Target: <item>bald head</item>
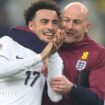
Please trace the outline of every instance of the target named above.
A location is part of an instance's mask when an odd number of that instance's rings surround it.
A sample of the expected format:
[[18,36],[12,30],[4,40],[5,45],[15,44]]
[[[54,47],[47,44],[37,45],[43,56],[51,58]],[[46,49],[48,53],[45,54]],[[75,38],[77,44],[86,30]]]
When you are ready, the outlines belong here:
[[63,15],[65,12],[66,11],[70,11],[68,10],[73,11],[77,11],[78,12],[86,18],[88,17],[88,8],[86,7],[87,6],[82,3],[78,2],[71,2],[73,3],[69,3],[68,6],[67,4],[63,11]]
[[74,2],[69,4],[64,8],[62,16],[62,26],[65,32],[65,43],[71,43],[78,42],[82,40],[83,40],[84,36],[86,35],[84,34],[88,32],[90,27],[90,23],[88,19],[88,11],[87,7],[83,4],[79,2]]

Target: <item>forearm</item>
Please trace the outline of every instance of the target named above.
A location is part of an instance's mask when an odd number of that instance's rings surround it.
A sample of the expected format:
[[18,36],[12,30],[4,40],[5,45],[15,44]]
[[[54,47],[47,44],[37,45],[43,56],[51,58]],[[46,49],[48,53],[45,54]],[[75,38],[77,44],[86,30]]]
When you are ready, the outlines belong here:
[[79,87],[73,87],[70,92],[69,95],[71,97],[79,104],[77,105],[104,105],[103,99],[102,101],[98,96],[99,95],[97,95],[87,88]]
[[52,77],[57,76],[61,76],[62,75],[63,67],[63,63],[61,59],[57,54],[56,52],[55,55],[53,55],[49,58],[48,63],[48,72],[47,79],[48,91],[48,95],[51,100],[55,102],[57,102],[61,100],[62,99],[62,95],[60,93],[53,91],[53,90],[50,85],[50,81]]
[[3,78],[14,75],[23,71],[27,68],[31,67],[31,66],[36,64],[40,62],[41,61],[42,61],[40,54],[36,55],[33,57],[23,59],[19,60],[21,59],[14,61],[10,61],[4,62],[0,60],[0,78]]

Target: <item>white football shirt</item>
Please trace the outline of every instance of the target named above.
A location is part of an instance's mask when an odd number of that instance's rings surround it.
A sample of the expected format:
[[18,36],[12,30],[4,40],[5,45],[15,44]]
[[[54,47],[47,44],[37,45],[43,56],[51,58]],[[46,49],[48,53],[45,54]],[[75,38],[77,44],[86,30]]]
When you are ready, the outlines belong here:
[[[45,77],[40,73],[43,66],[43,62],[40,54],[38,54],[29,49],[26,48],[22,46],[9,37],[7,36],[3,36],[5,37],[0,38],[0,103],[2,103],[2,105],[41,105],[42,95],[44,87],[45,81]],[[62,98],[61,94],[54,92],[51,88],[49,84],[49,81],[53,76],[62,75],[63,65],[62,59],[61,59],[57,53],[56,53],[49,57],[48,62],[48,75],[47,79],[48,85],[48,94],[51,100],[55,102],[56,102],[62,99]]]

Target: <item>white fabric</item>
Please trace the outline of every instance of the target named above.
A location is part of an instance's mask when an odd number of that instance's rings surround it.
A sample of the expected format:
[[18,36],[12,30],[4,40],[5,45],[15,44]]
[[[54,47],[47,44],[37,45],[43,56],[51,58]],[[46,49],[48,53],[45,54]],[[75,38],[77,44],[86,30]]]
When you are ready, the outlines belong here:
[[62,98],[61,94],[56,92],[52,91],[52,87],[51,89],[49,82],[52,77],[57,76],[61,76],[62,75],[63,67],[63,63],[61,59],[56,52],[54,55],[52,55],[48,61],[48,70],[49,70],[47,78],[47,86],[49,87],[48,90],[48,95],[52,101],[53,100],[55,102],[57,102],[61,100]]
[[[45,78],[40,72],[42,68],[43,64],[41,57],[41,55],[36,53],[31,50],[24,47],[20,45],[9,37],[7,36],[5,36],[0,39],[0,43],[2,46],[0,49],[0,103],[2,103],[2,105],[41,105],[42,95],[44,87],[45,82]],[[61,59],[57,53],[56,53],[50,57],[49,60],[48,69],[49,67],[48,74],[48,81],[52,76],[57,75],[62,75],[63,63]],[[61,100],[62,96],[57,93],[55,93],[51,88],[49,84],[48,87],[48,94],[51,100],[56,102],[60,100]],[[52,97],[58,97],[56,100]],[[56,72],[54,74],[54,71],[58,71]],[[34,82],[35,78],[37,80]],[[18,58],[16,57],[17,55],[18,57]],[[39,78],[36,78],[37,77]]]

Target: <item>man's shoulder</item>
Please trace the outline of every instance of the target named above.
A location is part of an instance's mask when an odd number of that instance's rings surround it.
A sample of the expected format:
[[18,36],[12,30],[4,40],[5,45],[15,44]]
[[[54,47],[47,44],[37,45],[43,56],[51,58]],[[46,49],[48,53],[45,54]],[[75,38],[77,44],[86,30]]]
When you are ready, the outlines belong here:
[[0,41],[3,40],[7,40],[12,38],[6,35],[5,35],[1,37],[0,40]]
[[6,36],[1,37],[0,39],[0,43],[4,43],[2,44],[7,43],[14,42],[12,38],[8,36],[4,35]]
[[[105,50],[105,47],[100,43],[93,39],[92,37],[88,36],[87,37],[88,40],[86,41],[87,45],[86,43],[87,47],[91,50],[94,50],[98,52],[102,51],[100,50]],[[86,47],[85,45],[84,47]]]
[[21,48],[22,50],[23,47],[15,41],[9,36],[5,36],[7,35],[4,36],[0,38],[0,44],[4,47],[2,48],[7,48],[11,49],[16,48]]

